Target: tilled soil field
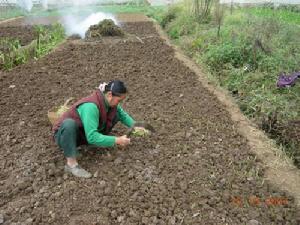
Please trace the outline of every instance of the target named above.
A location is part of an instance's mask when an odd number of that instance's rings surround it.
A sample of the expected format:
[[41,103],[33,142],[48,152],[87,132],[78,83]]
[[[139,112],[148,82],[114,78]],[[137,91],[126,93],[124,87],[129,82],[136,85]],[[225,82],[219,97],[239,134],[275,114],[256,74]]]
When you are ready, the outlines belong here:
[[0,38],[10,38],[16,39],[20,41],[21,46],[24,46],[28,44],[37,37],[33,27],[31,26],[2,26],[4,27],[0,27]]
[[[269,184],[263,177],[265,168],[250,152],[246,139],[238,133],[235,123],[231,120],[230,115],[214,95],[203,87],[194,73],[174,57],[174,50],[160,38],[151,22],[124,23],[126,31],[139,37],[135,39],[105,39],[99,42],[68,41],[54,52],[39,60],[20,66],[9,72],[0,72],[0,91],[1,95],[0,134],[0,216],[4,216],[4,224],[106,224],[227,224],[231,225],[252,224],[287,224],[296,225],[300,223],[300,211],[296,208],[293,198]],[[115,78],[124,80],[129,88],[129,95],[123,106],[137,120],[146,120],[156,128],[157,134],[149,138],[132,139],[131,145],[125,148],[103,149],[81,147],[82,156],[79,161],[82,166],[94,174],[93,178],[88,180],[76,178],[63,173],[64,159],[62,153],[51,140],[51,129],[47,117],[47,111],[54,106],[63,104],[69,97],[80,98],[90,93],[98,86],[100,81],[108,81]],[[119,125],[115,132],[122,134],[126,129]]]

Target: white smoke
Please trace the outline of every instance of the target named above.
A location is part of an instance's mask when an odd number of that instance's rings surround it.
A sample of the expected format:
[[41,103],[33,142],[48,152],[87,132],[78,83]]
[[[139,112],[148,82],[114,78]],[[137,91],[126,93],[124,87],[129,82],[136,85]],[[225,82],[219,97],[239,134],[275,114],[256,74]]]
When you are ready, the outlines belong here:
[[30,12],[33,6],[32,0],[17,0],[17,5],[21,7],[21,8],[27,10],[25,11]]
[[73,3],[74,6],[81,6],[94,4],[101,1],[97,0],[72,0],[69,2]]
[[115,18],[110,14],[106,14],[99,12],[97,13],[93,13],[80,22],[80,18],[70,15],[63,17],[63,22],[66,32],[67,36],[75,34],[81,35],[79,36],[84,39],[86,31],[88,30],[91,25],[94,25],[105,19],[112,19],[116,25],[117,23],[117,22]]
[[[86,32],[92,24],[93,25],[97,24],[101,21],[105,19],[112,19],[117,26],[119,24],[112,14],[97,12],[96,14],[94,9],[90,7],[85,8],[84,6],[86,6],[109,2],[110,0],[63,0],[65,1],[59,0],[40,0],[39,4],[44,10],[48,10],[48,5],[50,5],[57,9],[60,15],[61,19],[59,19],[64,27],[68,36],[75,34],[79,34],[81,38],[84,38]],[[26,10],[30,12],[33,6],[33,0],[17,0],[19,6]],[[121,2],[127,0],[112,0],[112,2],[116,2],[120,1]],[[86,16],[83,20],[82,13],[84,10],[84,14],[90,16]],[[89,11],[89,14],[86,12]]]
[[48,9],[48,0],[42,0],[42,3],[41,1],[43,9],[46,10]]

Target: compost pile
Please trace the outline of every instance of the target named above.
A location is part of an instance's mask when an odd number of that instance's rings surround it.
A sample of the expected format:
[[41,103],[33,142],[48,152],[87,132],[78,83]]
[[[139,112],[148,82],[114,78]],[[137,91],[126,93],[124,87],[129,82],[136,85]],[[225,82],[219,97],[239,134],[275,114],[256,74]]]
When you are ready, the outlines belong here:
[[93,39],[97,38],[98,39],[104,36],[121,36],[121,37],[125,35],[124,31],[118,26],[115,24],[113,20],[109,19],[104,19],[104,20],[95,25],[90,26],[89,30],[86,32],[85,37],[87,39]]

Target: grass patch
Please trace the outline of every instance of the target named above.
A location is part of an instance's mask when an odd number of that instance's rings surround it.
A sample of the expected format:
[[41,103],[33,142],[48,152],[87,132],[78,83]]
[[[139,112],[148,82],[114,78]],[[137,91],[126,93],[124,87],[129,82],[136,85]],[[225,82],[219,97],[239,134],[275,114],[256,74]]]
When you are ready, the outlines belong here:
[[27,12],[27,11],[19,7],[0,7],[0,21],[3,20],[5,20],[11,18],[22,16],[31,16],[37,13],[44,11],[41,7],[37,6],[34,6],[31,11],[32,12]]
[[291,24],[300,25],[300,13],[298,12],[294,12],[289,10],[283,9],[275,9],[264,7],[254,7],[252,8],[245,8],[240,9],[242,13],[249,13],[256,16],[260,17],[269,18],[274,18],[278,19],[283,22],[285,22]]
[[18,8],[1,8],[0,6],[0,21],[3,20],[16,17],[23,16],[27,13],[23,12],[25,11]]

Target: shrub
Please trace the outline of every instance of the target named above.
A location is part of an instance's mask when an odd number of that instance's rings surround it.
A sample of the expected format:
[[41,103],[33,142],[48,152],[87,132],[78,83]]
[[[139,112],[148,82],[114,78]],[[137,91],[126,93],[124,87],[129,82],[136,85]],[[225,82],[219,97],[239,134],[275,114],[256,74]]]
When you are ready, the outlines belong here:
[[164,28],[177,17],[180,13],[182,11],[180,7],[176,6],[169,7],[167,11],[162,18],[161,22],[160,23],[163,28]]
[[62,25],[58,23],[57,23],[50,26],[40,26],[40,25],[35,27],[36,32],[38,33],[36,53],[36,57],[40,57],[46,54],[47,53],[60,42],[64,39],[65,35],[65,33],[64,29]]
[[225,77],[224,84],[227,88],[230,91],[234,94],[238,94],[240,95],[243,93],[239,91],[241,85],[244,81],[244,78],[245,74],[243,70],[244,69],[240,69],[232,68],[228,73],[227,77]]
[[9,69],[13,67],[14,65],[18,65],[22,63],[26,60],[26,56],[20,52],[20,54],[18,51],[21,47],[20,41],[16,39],[4,38],[0,40],[0,68]]
[[224,42],[226,43],[222,43],[219,45],[213,45],[209,46],[207,51],[205,52],[204,59],[211,69],[216,70],[222,70],[224,64],[230,64],[234,67],[237,68],[243,66],[244,64],[249,62],[251,56],[251,52],[249,50],[246,46],[233,44],[232,43]]

